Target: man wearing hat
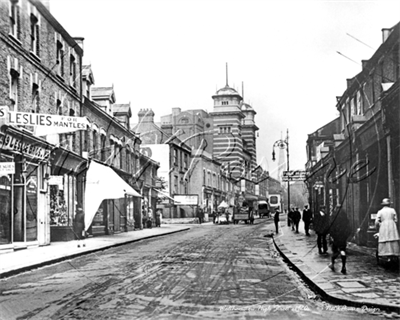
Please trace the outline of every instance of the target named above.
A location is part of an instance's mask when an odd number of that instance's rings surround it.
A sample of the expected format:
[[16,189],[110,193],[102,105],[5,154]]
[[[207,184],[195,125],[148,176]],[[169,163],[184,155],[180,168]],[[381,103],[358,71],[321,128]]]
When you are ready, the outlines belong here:
[[320,254],[327,254],[327,236],[329,229],[329,217],[325,210],[326,210],[326,206],[324,205],[320,205],[320,210],[314,216],[315,223],[314,225],[314,229],[317,234],[317,242],[319,253]]
[[279,213],[279,208],[276,208],[274,215],[274,225],[275,223],[276,234],[280,233],[279,232],[279,217],[280,211]]
[[77,207],[77,212],[74,219],[74,226],[75,238],[79,240],[81,240],[85,238],[84,233],[85,228],[84,213],[82,207]]

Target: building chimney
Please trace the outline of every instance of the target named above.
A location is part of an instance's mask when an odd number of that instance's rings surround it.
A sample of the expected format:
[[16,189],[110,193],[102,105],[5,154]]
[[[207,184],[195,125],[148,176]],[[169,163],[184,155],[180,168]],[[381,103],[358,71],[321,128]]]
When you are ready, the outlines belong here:
[[382,30],[382,42],[385,42],[391,33],[392,31],[392,29],[384,28]]
[[362,69],[366,69],[365,68],[369,60],[361,60],[362,64]]
[[179,114],[180,112],[181,114],[181,108],[172,108],[172,115],[175,116]]
[[347,88],[350,88],[352,84],[354,81],[354,79],[352,78],[350,79],[346,79],[347,83]]
[[83,51],[84,49],[84,38],[82,37],[74,37],[74,39],[78,44],[81,48]]
[[138,112],[139,123],[154,123],[154,115],[155,115],[152,109],[140,109],[139,114]]

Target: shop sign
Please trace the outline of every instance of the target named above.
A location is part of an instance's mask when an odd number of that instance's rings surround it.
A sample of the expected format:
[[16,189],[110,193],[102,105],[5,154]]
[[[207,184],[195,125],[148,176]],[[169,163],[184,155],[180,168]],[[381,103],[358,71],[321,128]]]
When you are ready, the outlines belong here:
[[51,127],[68,128],[78,130],[86,130],[87,123],[87,119],[84,117],[76,117],[56,115],[34,113],[18,112],[8,111],[7,107],[2,106],[0,109],[0,118],[4,118],[8,115],[8,125],[17,125],[40,126]]
[[174,195],[174,201],[178,202],[178,205],[198,205],[198,195]]
[[15,174],[15,163],[13,162],[0,162],[0,175],[11,174]]
[[0,149],[6,150],[17,151],[28,155],[35,158],[45,159],[49,155],[50,151],[43,147],[39,146],[35,143],[30,143],[24,140],[24,138],[20,139],[21,138],[14,137],[8,134],[6,134],[0,141]]
[[293,181],[304,181],[306,178],[306,171],[296,170],[298,171],[283,171],[282,181],[284,182]]
[[49,185],[55,185],[62,186],[63,184],[63,176],[50,176],[49,179]]

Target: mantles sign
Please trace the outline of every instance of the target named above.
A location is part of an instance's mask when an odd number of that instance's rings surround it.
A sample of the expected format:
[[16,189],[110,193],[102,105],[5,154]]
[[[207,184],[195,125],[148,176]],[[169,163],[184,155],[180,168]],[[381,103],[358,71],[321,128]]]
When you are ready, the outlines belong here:
[[33,126],[38,127],[36,134],[37,136],[50,134],[53,133],[61,133],[87,129],[88,122],[87,118],[83,117],[75,117],[56,115],[33,113],[19,112],[9,111],[8,107],[2,106],[0,108],[0,118],[6,118],[6,124],[13,125],[22,125]]
[[0,149],[6,150],[17,151],[30,156],[34,158],[44,159],[49,156],[50,151],[34,142],[32,143],[23,138],[22,139],[6,134],[0,139]]

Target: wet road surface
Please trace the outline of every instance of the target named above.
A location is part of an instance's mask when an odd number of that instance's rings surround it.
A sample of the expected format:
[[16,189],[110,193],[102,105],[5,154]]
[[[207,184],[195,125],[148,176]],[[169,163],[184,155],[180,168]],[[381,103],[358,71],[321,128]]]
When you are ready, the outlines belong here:
[[218,225],[206,224],[195,226],[189,231],[142,241],[91,254],[8,278],[0,281],[0,319],[225,319],[378,319],[379,315],[366,310],[348,308],[329,304],[322,301],[302,283],[295,273],[288,268],[274,248],[270,238],[264,236],[273,228],[270,223],[260,219],[253,225]]

